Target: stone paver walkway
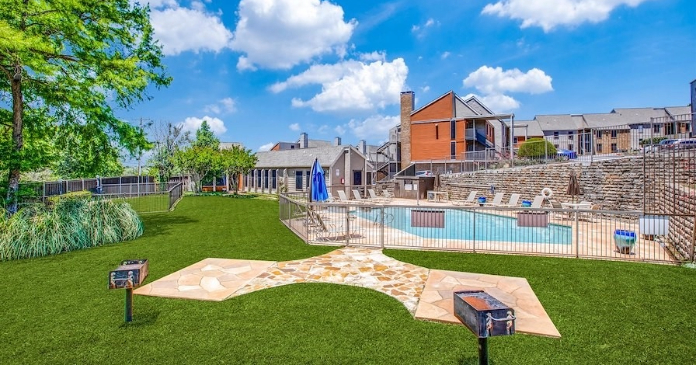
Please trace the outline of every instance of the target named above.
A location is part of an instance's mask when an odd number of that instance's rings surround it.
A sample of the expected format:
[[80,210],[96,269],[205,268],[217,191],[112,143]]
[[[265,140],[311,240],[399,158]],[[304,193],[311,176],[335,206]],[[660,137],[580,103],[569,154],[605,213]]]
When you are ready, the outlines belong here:
[[357,248],[342,248],[320,256],[299,260],[280,262],[208,258],[135,290],[135,294],[164,297],[218,301],[267,288],[297,283],[331,283],[364,287],[379,291],[397,299],[418,319],[450,323],[460,323],[453,315],[453,291],[480,289],[486,291],[514,309],[517,317],[516,328],[517,332],[553,337],[561,337],[525,278],[519,278],[428,269],[396,260],[385,255],[379,249]]

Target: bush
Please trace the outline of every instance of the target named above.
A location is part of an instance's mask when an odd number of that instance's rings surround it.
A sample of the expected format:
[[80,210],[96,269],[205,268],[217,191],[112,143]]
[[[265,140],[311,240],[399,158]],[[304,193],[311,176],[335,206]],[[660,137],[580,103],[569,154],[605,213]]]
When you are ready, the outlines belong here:
[[543,138],[531,138],[523,143],[520,147],[518,153],[518,157],[530,157],[534,158],[543,157],[546,155],[552,157],[552,158],[556,156],[557,151],[553,144]]
[[64,252],[135,239],[143,233],[142,223],[128,203],[109,200],[94,201],[82,193],[62,199],[56,199],[53,206],[38,204],[27,206],[8,219],[0,219],[0,261],[53,255]]

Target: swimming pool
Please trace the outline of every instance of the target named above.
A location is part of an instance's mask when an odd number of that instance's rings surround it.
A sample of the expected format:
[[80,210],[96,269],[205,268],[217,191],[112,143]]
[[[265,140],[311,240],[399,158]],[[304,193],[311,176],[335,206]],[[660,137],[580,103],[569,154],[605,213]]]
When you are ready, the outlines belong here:
[[[502,216],[486,213],[465,210],[447,209],[418,209],[429,211],[444,211],[444,228],[422,227],[412,227],[411,222],[411,208],[392,208],[385,208],[385,226],[404,231],[423,238],[510,242],[527,243],[544,243],[570,245],[572,241],[572,227],[548,223],[548,227],[518,227],[516,218]],[[369,211],[358,210],[357,215],[374,222],[380,222],[380,209],[373,209]]]

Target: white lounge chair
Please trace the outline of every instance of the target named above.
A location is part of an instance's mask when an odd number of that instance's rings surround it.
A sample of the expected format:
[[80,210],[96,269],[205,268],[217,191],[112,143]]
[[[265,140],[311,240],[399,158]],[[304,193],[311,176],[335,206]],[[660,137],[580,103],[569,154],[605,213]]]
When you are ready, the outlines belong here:
[[518,206],[518,202],[520,198],[520,194],[514,193],[512,194],[511,195],[509,201],[505,204],[501,204],[502,207],[516,207]]
[[493,200],[489,203],[487,203],[487,205],[494,206],[498,206],[502,205],[502,201],[504,196],[504,193],[496,193],[494,196]]
[[533,201],[530,208],[542,208],[542,205],[545,198],[544,196],[536,196]]
[[367,189],[369,196],[369,200],[374,203],[379,204],[383,204],[387,202],[387,198],[383,197],[379,197],[374,190],[374,189],[369,188],[371,189]]
[[338,190],[337,193],[339,197],[340,202],[345,203],[350,203],[350,201],[343,190]]
[[352,191],[355,202],[356,201],[360,203],[369,203],[369,200],[367,199],[362,198],[361,194],[360,193],[357,189],[353,189]]
[[476,199],[477,191],[471,191],[469,195],[466,200],[453,200],[451,204],[459,206],[468,205],[475,205],[476,201]]

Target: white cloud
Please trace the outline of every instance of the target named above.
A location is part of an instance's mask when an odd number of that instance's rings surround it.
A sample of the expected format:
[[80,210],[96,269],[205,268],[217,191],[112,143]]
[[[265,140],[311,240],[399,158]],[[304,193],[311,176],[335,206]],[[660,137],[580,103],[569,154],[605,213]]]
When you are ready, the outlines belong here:
[[234,50],[245,53],[239,60],[237,66],[239,70],[253,69],[257,66],[274,69],[288,69],[303,62],[307,62],[320,55],[335,53],[340,56],[346,52],[346,45],[358,23],[354,18],[346,23],[343,19],[344,13],[342,8],[327,1],[317,0],[241,0],[237,13],[239,18],[231,44]]
[[287,80],[272,86],[271,91],[279,92],[290,87],[298,87],[310,84],[322,84],[322,91],[309,100],[293,99],[291,104],[295,107],[310,107],[315,111],[321,112],[344,111],[363,111],[383,109],[388,105],[398,104],[400,93],[403,89],[408,72],[408,68],[402,58],[398,58],[390,62],[377,61],[369,63],[351,60],[332,65],[314,65],[301,74],[292,76]]
[[430,90],[430,88],[427,84],[426,86],[421,87],[421,92],[426,93]]
[[576,26],[585,22],[596,23],[606,20],[614,9],[621,6],[635,7],[648,0],[502,0],[492,4],[487,4],[481,13],[522,20],[521,28],[536,26],[541,27],[546,33],[558,26]]
[[183,127],[181,131],[195,133],[200,127],[203,121],[206,121],[210,128],[212,132],[216,135],[220,135],[226,132],[227,130],[222,120],[218,118],[207,116],[202,117],[204,118],[190,117],[187,118],[182,122],[178,124]]
[[[229,46],[232,34],[222,22],[219,15],[207,13],[203,10],[175,7],[161,10],[157,9],[151,11],[150,17],[155,33],[155,38],[159,40],[163,46],[163,54],[168,55],[176,55],[188,51],[198,52],[203,51],[211,51],[218,52]],[[167,5],[171,2],[160,2]]]
[[400,123],[400,116],[392,116],[374,115],[362,120],[353,119],[343,126],[336,127],[337,133],[340,129],[344,134],[346,130],[350,130],[353,135],[360,139],[371,140],[378,140],[383,139],[388,136],[389,130]]
[[524,73],[518,69],[504,70],[500,67],[493,68],[484,65],[477,70],[471,73],[463,81],[465,87],[474,87],[485,94],[493,94],[507,92],[521,92],[533,94],[538,94],[553,91],[552,83],[552,78],[539,69],[534,68]]
[[206,105],[204,108],[204,112],[208,113],[219,114],[223,113],[227,114],[228,113],[232,113],[236,111],[236,102],[232,97],[224,98],[213,104]]
[[289,129],[293,131],[300,131],[301,128],[300,127],[299,123],[294,123],[289,125]]
[[446,51],[441,54],[441,59],[443,59],[443,60],[448,58],[449,57],[451,53],[448,51]]
[[524,73],[518,69],[504,70],[500,67],[493,68],[484,65],[477,70],[469,74],[463,81],[464,87],[473,87],[484,94],[481,96],[477,96],[483,103],[495,112],[507,112],[519,108],[520,103],[512,97],[504,93],[519,93],[538,94],[553,91],[552,82],[552,78],[539,69],[534,68]]
[[165,7],[177,7],[178,5],[177,1],[175,0],[149,0],[143,1],[131,0],[130,3],[133,4],[137,2],[141,4],[141,5],[145,5],[149,4],[149,5],[151,9],[155,9]]
[[329,126],[327,125],[321,125],[317,130],[318,133],[324,134],[329,131]]
[[413,25],[411,29],[412,33],[413,33],[419,38],[423,38],[425,35],[428,29],[434,26],[438,26],[440,25],[439,21],[434,20],[433,18],[429,18],[424,24],[420,25]]
[[258,148],[258,151],[268,151],[276,144],[271,142],[263,145]]
[[347,130],[342,126],[339,125],[334,128],[334,130],[337,134],[342,136],[343,135],[345,134]]
[[470,94],[465,97],[465,99],[471,96],[475,96],[485,105],[495,113],[500,113],[509,112],[520,107],[520,102],[507,95],[499,94],[494,94],[483,96],[472,94]]
[[386,61],[386,54],[384,51],[380,52],[376,51],[374,51],[370,53],[361,53],[359,56],[360,60],[365,62],[378,61]]

